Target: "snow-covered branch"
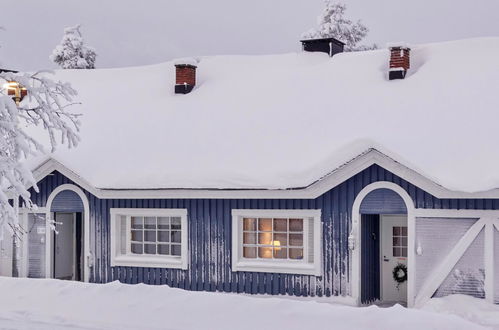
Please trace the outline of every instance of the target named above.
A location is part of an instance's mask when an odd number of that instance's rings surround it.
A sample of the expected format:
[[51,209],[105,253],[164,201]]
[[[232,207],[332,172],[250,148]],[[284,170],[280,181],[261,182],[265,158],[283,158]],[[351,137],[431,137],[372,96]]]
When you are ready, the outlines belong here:
[[345,43],[345,51],[355,51],[377,49],[376,45],[367,46],[358,44],[367,36],[369,29],[359,21],[355,22],[355,23],[345,17],[346,5],[340,3],[336,3],[331,0],[325,0],[326,7],[318,18],[318,26],[301,35],[303,39],[329,38],[333,37]]
[[33,186],[36,190],[36,182],[30,170],[25,163],[26,159],[44,150],[44,146],[38,141],[25,131],[25,127],[36,126],[43,128],[49,137],[51,151],[54,151],[58,144],[64,144],[71,148],[78,144],[80,124],[79,115],[69,112],[66,107],[72,102],[77,93],[68,83],[53,80],[49,78],[49,72],[23,73],[0,72],[0,81],[2,85],[9,82],[9,88],[26,88],[27,96],[17,105],[4,87],[0,91],[0,240],[3,236],[3,232],[6,228],[11,234],[15,234],[16,228],[18,228],[18,216],[14,201],[19,196],[22,202],[29,208],[37,208],[31,201],[27,187]]

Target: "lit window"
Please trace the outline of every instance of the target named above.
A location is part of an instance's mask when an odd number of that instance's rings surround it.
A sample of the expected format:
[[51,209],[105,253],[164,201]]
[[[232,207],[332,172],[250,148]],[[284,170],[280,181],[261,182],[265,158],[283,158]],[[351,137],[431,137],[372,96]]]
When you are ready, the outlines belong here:
[[233,271],[252,271],[320,275],[320,234],[321,230],[320,211],[314,210],[233,210]]
[[111,262],[112,266],[127,266],[173,268],[187,269],[187,211],[183,209],[111,209],[111,217],[112,221],[111,234],[112,253]]

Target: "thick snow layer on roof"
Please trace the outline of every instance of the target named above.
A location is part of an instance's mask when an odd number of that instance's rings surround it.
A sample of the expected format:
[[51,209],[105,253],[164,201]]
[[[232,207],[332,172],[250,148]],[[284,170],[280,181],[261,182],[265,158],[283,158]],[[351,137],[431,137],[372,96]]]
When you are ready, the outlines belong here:
[[82,113],[82,141],[78,148],[71,150],[60,148],[51,156],[98,188],[286,188],[307,186],[371,147],[377,148],[449,189],[470,192],[499,188],[499,38],[484,38],[412,47],[412,67],[406,80],[392,81],[387,80],[389,53],[387,49],[374,51],[340,54],[332,58],[320,53],[307,53],[261,56],[221,56],[202,58],[198,65],[198,84],[191,94],[174,95],[174,62],[169,62],[152,66],[116,69],[58,71],[57,78],[70,81],[78,91],[82,105],[74,107],[73,111]]

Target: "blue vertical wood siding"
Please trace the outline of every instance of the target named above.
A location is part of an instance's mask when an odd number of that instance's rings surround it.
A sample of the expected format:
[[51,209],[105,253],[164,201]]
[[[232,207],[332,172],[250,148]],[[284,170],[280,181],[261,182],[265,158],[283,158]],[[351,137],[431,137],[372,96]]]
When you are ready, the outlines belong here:
[[51,205],[51,212],[83,212],[84,208],[82,200],[76,192],[68,190],[64,190],[57,194],[53,201]]
[[[170,286],[191,290],[298,295],[311,296],[349,295],[349,253],[347,239],[350,231],[352,206],[356,196],[366,185],[379,181],[388,181],[397,184],[409,193],[417,208],[456,209],[499,209],[499,200],[464,200],[438,199],[375,164],[315,199],[296,200],[266,199],[251,200],[237,199],[99,199],[85,191],[90,203],[90,243],[95,262],[89,281],[101,283],[117,280],[127,283],[166,284]],[[231,272],[231,209],[322,209],[323,233],[323,257],[324,273],[321,277],[283,274],[240,272]],[[189,247],[190,261],[188,270],[126,267],[110,267],[110,241],[109,208],[184,208],[188,209],[189,233]],[[32,192],[33,201],[40,206],[45,206],[48,195],[59,185],[73,182],[59,173],[55,172],[39,182],[40,193]]]

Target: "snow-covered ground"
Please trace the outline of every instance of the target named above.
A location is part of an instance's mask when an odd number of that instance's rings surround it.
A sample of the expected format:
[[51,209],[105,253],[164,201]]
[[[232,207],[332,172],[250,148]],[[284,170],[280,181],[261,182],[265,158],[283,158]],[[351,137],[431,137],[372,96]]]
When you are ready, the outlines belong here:
[[[318,301],[297,299],[200,292],[191,292],[162,286],[126,285],[115,282],[103,285],[53,280],[44,280],[0,278],[0,329],[180,329],[184,330],[197,329],[273,329],[315,329],[448,329],[486,329],[480,323],[499,329],[499,306],[491,306],[473,298],[458,296],[432,300],[423,310],[407,309],[400,306],[389,308],[368,307],[362,308],[341,305],[325,299]],[[473,321],[466,320],[451,313],[456,313]]]

